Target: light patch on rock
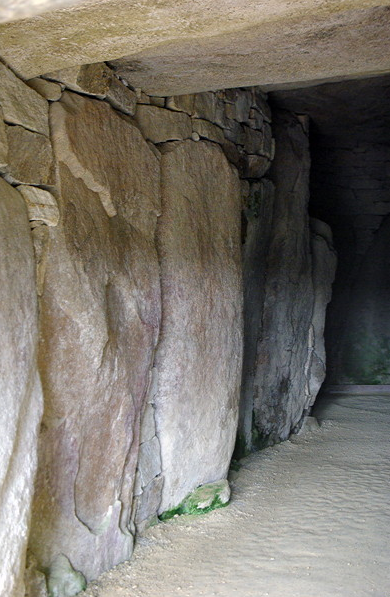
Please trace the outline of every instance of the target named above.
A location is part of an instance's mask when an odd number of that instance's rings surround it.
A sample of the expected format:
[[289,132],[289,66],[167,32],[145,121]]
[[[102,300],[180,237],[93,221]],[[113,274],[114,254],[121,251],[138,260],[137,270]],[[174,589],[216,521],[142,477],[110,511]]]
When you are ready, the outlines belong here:
[[26,202],[30,222],[31,221],[38,220],[43,222],[49,226],[56,226],[58,223],[60,215],[56,200],[51,193],[43,189],[26,185],[21,185],[17,188]]

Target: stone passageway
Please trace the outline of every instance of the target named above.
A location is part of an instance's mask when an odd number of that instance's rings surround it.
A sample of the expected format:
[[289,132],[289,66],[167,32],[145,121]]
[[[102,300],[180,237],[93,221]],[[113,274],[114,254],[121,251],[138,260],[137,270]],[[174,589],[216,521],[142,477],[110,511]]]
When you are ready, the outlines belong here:
[[249,597],[387,597],[390,593],[390,570],[388,564],[390,549],[390,449],[388,438],[390,419],[390,392],[389,395],[333,394],[315,408],[320,427],[312,428],[284,443],[254,454],[242,460],[240,470],[231,472],[232,500],[229,507],[198,517],[183,516],[149,529],[139,543],[131,563],[121,565],[88,587],[84,597],[196,597],[200,596]]

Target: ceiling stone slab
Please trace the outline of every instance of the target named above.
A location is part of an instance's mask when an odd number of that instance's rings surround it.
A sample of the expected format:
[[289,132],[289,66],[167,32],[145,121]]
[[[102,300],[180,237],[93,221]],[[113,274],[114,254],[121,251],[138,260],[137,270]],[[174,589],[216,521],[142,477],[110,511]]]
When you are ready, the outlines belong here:
[[142,87],[151,94],[170,95],[212,89],[259,84],[276,88],[287,84],[300,85],[318,81],[368,76],[390,72],[390,0],[226,0],[220,3],[213,0],[89,0],[80,5],[1,25],[0,30],[1,57],[23,77],[28,78],[51,71],[80,64],[122,59],[114,65],[133,85]]

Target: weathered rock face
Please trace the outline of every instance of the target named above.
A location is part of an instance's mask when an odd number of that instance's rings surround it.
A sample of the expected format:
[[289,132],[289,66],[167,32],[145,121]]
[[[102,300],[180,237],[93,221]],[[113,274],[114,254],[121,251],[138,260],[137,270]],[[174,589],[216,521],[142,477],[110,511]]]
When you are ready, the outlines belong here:
[[1,596],[24,597],[23,577],[29,528],[32,497],[37,458],[37,439],[43,404],[42,392],[37,369],[38,319],[35,279],[35,264],[26,207],[20,194],[0,178],[0,277],[2,281],[0,285],[0,328],[1,332],[0,355],[0,393],[2,404],[0,420],[0,571],[0,592]]
[[234,444],[237,425],[242,346],[242,299],[240,249],[240,187],[238,177],[226,160],[219,147],[209,142],[184,141],[162,155],[162,194],[163,214],[158,225],[158,246],[162,276],[163,317],[161,338],[156,358],[158,373],[158,391],[155,398],[157,430],[161,445],[162,467],[165,478],[160,513],[178,505],[187,494],[199,485],[218,480],[226,476]]
[[[44,17],[27,19],[3,25],[0,29],[2,58],[26,78],[58,69],[86,63],[120,59],[118,66],[131,83],[155,95],[166,95],[192,93],[196,91],[263,84],[281,85],[291,83],[298,87],[306,82],[355,77],[389,72],[388,0],[348,0],[319,3],[312,0],[279,0],[255,1],[231,0],[221,3],[210,0],[187,0],[158,2],[150,0],[129,4],[128,0],[85,0],[79,7],[49,12]],[[26,0],[18,0],[18,6],[26,5]],[[53,0],[53,8],[61,0]],[[29,2],[30,9],[38,3]]]
[[333,245],[332,233],[328,225],[312,217],[310,221],[311,235],[312,275],[314,299],[312,319],[309,334],[309,351],[306,370],[307,382],[306,392],[307,396],[305,409],[309,409],[313,404],[325,378],[326,372],[326,360],[324,335],[326,311],[332,295],[332,286],[336,272],[337,258]]
[[258,334],[257,353],[257,365],[253,383],[254,395],[253,447],[285,439],[301,419],[305,403],[305,390],[306,384],[305,367],[308,356],[308,340],[313,308],[313,289],[311,277],[311,266],[309,224],[307,209],[309,196],[309,175],[310,161],[307,131],[301,121],[291,114],[279,112],[274,128],[277,149],[271,174],[275,187],[274,214],[268,255],[261,328]]
[[[160,322],[160,294],[159,271],[154,239],[157,216],[160,212],[159,183],[159,163],[136,127],[105,103],[71,94],[64,94],[63,99],[52,106],[51,121],[61,189],[59,200],[61,219],[57,228],[50,228],[41,303],[41,342],[39,360],[45,396],[45,410],[40,441],[40,463],[35,496],[30,547],[40,566],[49,570],[49,586],[63,596],[60,571],[68,578],[73,568],[89,579],[131,555],[133,541],[131,519],[133,485],[138,454],[140,417],[143,410]],[[71,582],[80,587],[83,578],[76,574]]]
[[273,184],[269,181],[264,179],[261,183],[255,183],[251,186],[245,212],[246,229],[243,251],[244,307],[244,349],[239,424],[235,456],[240,457],[251,451],[253,447],[252,441],[254,396],[254,386],[257,370],[257,346],[262,327],[262,317],[265,294],[265,288],[267,269],[267,257],[271,236],[273,212],[274,190]]

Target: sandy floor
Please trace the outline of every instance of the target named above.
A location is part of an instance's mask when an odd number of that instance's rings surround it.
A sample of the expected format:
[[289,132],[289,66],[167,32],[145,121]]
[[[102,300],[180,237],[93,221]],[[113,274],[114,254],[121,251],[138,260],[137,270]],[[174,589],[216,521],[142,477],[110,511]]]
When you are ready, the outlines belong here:
[[232,475],[233,498],[230,506],[201,517],[180,517],[149,530],[136,549],[132,561],[102,576],[98,583],[92,583],[83,595],[103,597],[191,597],[205,596],[242,597],[348,597],[359,596],[390,597],[390,397],[379,396],[373,397],[354,396],[333,398],[332,402],[317,410],[321,428],[244,459],[240,470]]

